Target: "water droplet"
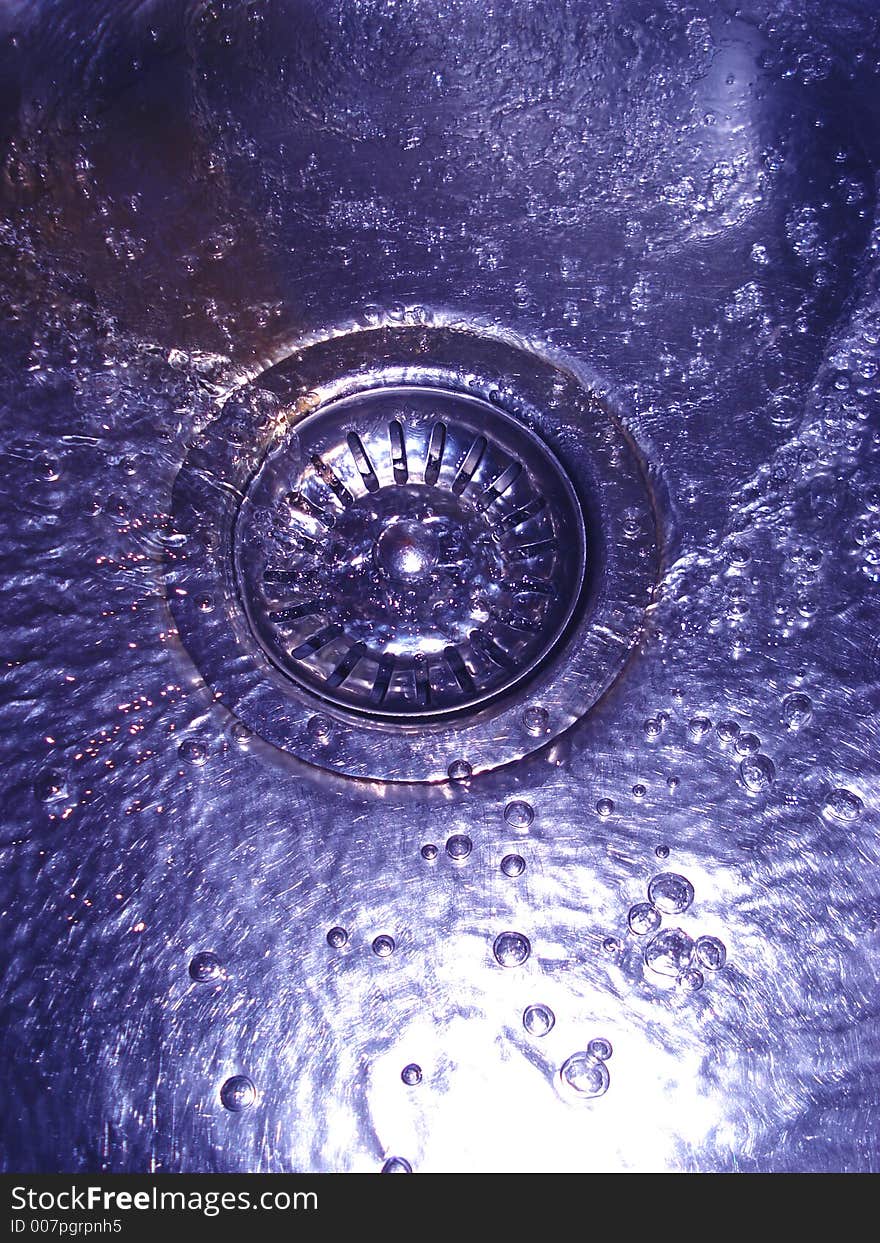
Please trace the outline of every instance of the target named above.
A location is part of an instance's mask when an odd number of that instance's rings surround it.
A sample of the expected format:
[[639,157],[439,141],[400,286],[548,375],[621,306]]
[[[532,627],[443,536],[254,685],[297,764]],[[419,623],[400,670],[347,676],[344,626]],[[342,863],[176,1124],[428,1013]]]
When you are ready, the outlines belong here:
[[520,876],[524,872],[526,864],[524,859],[519,854],[508,854],[501,859],[501,869],[504,875],[510,878],[515,878]]
[[761,754],[756,754],[743,760],[740,766],[740,773],[743,783],[750,792],[757,793],[763,792],[769,789],[775,777],[775,769],[771,759]]
[[401,1078],[404,1084],[408,1086],[415,1086],[422,1082],[422,1068],[418,1064],[412,1063],[405,1066],[401,1073]]
[[559,1073],[562,1086],[577,1098],[586,1099],[600,1097],[607,1091],[610,1081],[609,1073],[603,1061],[596,1059],[586,1051],[573,1053],[564,1063]]
[[310,739],[322,745],[326,744],[330,739],[332,735],[332,723],[330,719],[325,716],[319,715],[314,715],[309,720],[307,724],[307,733]]
[[600,798],[596,804],[596,813],[602,818],[607,818],[613,814],[615,807],[613,800],[609,798]]
[[694,898],[694,888],[686,878],[676,873],[661,873],[652,878],[648,887],[648,900],[662,913],[681,913],[690,906]]
[[662,730],[661,722],[656,718],[650,718],[643,723],[643,731],[647,740],[654,740],[659,737]]
[[824,804],[824,811],[842,821],[852,821],[858,818],[863,810],[864,804],[858,796],[849,790],[841,788],[832,791],[827,797]]
[[436,860],[439,852],[437,846],[432,843],[428,843],[423,845],[420,852],[423,859],[430,862]]
[[696,716],[689,721],[688,728],[688,733],[691,739],[695,741],[700,741],[708,734],[711,729],[711,721],[706,716]]
[[660,859],[667,859],[670,853],[669,845],[661,844],[655,848],[655,856]]
[[726,947],[720,939],[712,936],[701,936],[696,940],[695,949],[697,958],[700,964],[707,969],[715,971],[723,968],[726,962],[727,954]]
[[788,696],[784,699],[782,707],[782,720],[787,727],[792,730],[799,730],[811,720],[813,712],[812,702],[806,694],[796,693]]
[[334,926],[328,932],[326,938],[327,944],[332,948],[337,950],[347,946],[349,939],[349,935],[346,929],[339,926]]
[[702,972],[695,968],[689,968],[681,973],[676,982],[679,987],[688,991],[695,991],[703,987],[704,979]]
[[716,728],[716,733],[718,738],[722,745],[728,745],[735,740],[740,731],[739,726],[735,721],[728,719],[719,722]]
[[637,935],[642,936],[654,931],[659,927],[662,921],[661,915],[657,908],[649,902],[640,902],[631,907],[628,916],[628,923],[631,930]]
[[178,755],[186,762],[196,765],[201,765],[205,763],[208,753],[208,749],[205,743],[191,739],[182,742],[178,748]]
[[472,768],[470,764],[462,759],[452,761],[447,769],[447,773],[450,780],[455,781],[464,781],[470,778],[472,774]]
[[395,951],[396,945],[394,939],[388,935],[383,934],[376,937],[372,943],[372,949],[374,954],[379,957],[384,958],[391,956]]
[[603,951],[608,955],[612,957],[616,956],[620,951],[621,946],[617,938],[608,936],[602,942]]
[[461,834],[451,835],[447,841],[445,849],[448,856],[457,863],[467,859],[472,850],[472,840],[466,835]]
[[528,829],[534,821],[534,811],[530,803],[520,800],[513,800],[506,805],[504,812],[505,821],[512,827],[518,829]]
[[65,776],[57,770],[47,769],[38,776],[33,787],[36,798],[43,802],[47,802],[64,797],[67,793]]
[[546,709],[536,706],[532,706],[525,709],[522,719],[526,731],[533,736],[540,737],[547,732],[549,724],[549,714]]
[[528,1034],[536,1038],[543,1037],[551,1031],[555,1024],[555,1015],[551,1008],[544,1004],[539,1003],[528,1006],[523,1013],[523,1025]]
[[530,956],[531,946],[527,937],[520,933],[511,931],[500,933],[493,944],[493,954],[499,964],[503,967],[516,967],[524,964]]
[[251,1079],[243,1075],[236,1075],[226,1080],[220,1090],[220,1100],[225,1108],[233,1112],[240,1112],[250,1107],[256,1099],[256,1088]]
[[691,937],[681,929],[673,928],[660,931],[645,948],[644,961],[649,968],[659,974],[676,978],[689,967],[694,953],[694,943]]
[[632,786],[632,794],[635,799],[640,800],[644,798],[647,792],[647,788],[644,784],[638,783]]
[[195,954],[189,965],[189,975],[194,982],[201,983],[208,983],[216,981],[224,977],[224,971],[220,960],[217,955],[209,951],[203,951]]
[[252,731],[242,722],[235,722],[231,728],[231,736],[238,745],[243,748],[247,747],[253,736]]
[[740,733],[735,742],[735,749],[738,754],[744,756],[753,754],[759,751],[760,747],[760,739],[753,733]]
[[613,1055],[613,1047],[610,1041],[605,1038],[595,1038],[589,1042],[587,1049],[587,1054],[600,1061],[607,1061]]
[[670,775],[665,782],[670,792],[674,792],[678,787],[680,783],[680,779],[674,775]]
[[412,1174],[412,1167],[409,1161],[401,1157],[394,1156],[387,1159],[382,1167],[381,1174]]

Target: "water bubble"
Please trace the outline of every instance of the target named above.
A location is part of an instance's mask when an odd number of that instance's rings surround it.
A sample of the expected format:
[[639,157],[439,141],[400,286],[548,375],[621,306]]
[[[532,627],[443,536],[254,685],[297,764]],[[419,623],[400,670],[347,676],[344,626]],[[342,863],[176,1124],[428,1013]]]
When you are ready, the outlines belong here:
[[662,913],[681,913],[689,907],[694,900],[694,888],[686,878],[676,873],[662,873],[652,877],[648,887],[648,900]]
[[711,729],[711,721],[706,716],[696,716],[689,721],[688,728],[688,733],[690,738],[695,741],[700,741],[708,734]]
[[225,1108],[233,1112],[240,1112],[250,1107],[256,1099],[256,1088],[251,1079],[243,1075],[236,1075],[226,1080],[220,1090],[220,1100]]
[[63,774],[53,769],[47,769],[38,776],[33,787],[36,798],[43,802],[49,802],[64,797],[67,793],[66,780]]
[[401,1072],[401,1078],[403,1083],[408,1086],[415,1086],[422,1082],[422,1068],[418,1064],[412,1063],[405,1066]]
[[596,804],[596,813],[602,818],[608,818],[614,811],[615,805],[612,799],[608,798],[600,798]]
[[637,935],[642,936],[654,931],[661,925],[662,917],[656,907],[649,902],[641,902],[632,906],[628,914],[628,923],[631,930]]
[[327,944],[332,948],[337,950],[347,946],[349,939],[349,935],[346,929],[340,926],[334,926],[328,932],[326,936]]
[[314,715],[309,720],[306,727],[309,738],[322,745],[326,744],[330,739],[332,735],[332,722],[326,716],[320,715]]
[[680,783],[680,779],[676,775],[672,775],[667,778],[666,785],[670,792],[674,792],[678,787]]
[[647,740],[654,740],[659,737],[662,730],[662,725],[658,718],[650,718],[645,721],[643,725],[643,731]]
[[753,754],[759,751],[760,747],[760,739],[753,733],[741,733],[737,738],[735,744],[735,749],[737,753],[744,756]]
[[448,767],[447,772],[448,776],[451,781],[465,781],[471,777],[472,773],[472,767],[468,762],[462,759],[458,759],[451,762]]
[[395,950],[395,940],[390,936],[382,934],[376,937],[372,943],[372,949],[374,954],[379,957],[384,958],[391,956]]
[[243,722],[237,721],[232,726],[230,732],[232,737],[237,744],[243,748],[247,747],[253,736],[252,732]]
[[863,810],[864,805],[861,799],[851,791],[843,788],[839,788],[832,791],[826,798],[823,810],[837,819],[843,821],[852,821],[858,818]]
[[436,860],[439,852],[437,846],[432,843],[427,843],[421,847],[421,857],[425,860],[430,862]]
[[646,785],[639,783],[632,786],[632,794],[635,799],[640,800],[644,798],[647,792]]
[[782,706],[782,720],[787,727],[792,730],[798,730],[808,723],[812,717],[813,711],[812,701],[806,694],[800,693],[788,695],[784,700]]
[[620,953],[621,945],[617,938],[609,936],[604,939],[602,943],[603,951],[608,955],[613,957]]
[[536,706],[530,706],[524,710],[522,718],[524,727],[528,733],[535,737],[539,737],[547,733],[549,725],[549,714],[546,709]]
[[526,864],[524,859],[519,854],[508,854],[501,859],[501,869],[504,875],[510,878],[515,878],[520,876],[524,872]]
[[740,766],[740,773],[743,783],[750,792],[758,793],[768,790],[775,777],[775,769],[773,763],[766,755],[756,754],[743,760]]
[[493,947],[493,953],[496,960],[502,967],[516,967],[524,964],[530,956],[531,946],[528,938],[518,932],[508,931],[500,934],[495,940]]
[[513,828],[522,829],[528,829],[534,821],[534,811],[530,803],[520,800],[513,800],[506,805],[504,812],[505,821]]
[[688,968],[679,975],[676,982],[678,986],[688,991],[695,991],[703,987],[704,979],[702,972],[695,968]]
[[610,1081],[610,1077],[604,1062],[593,1057],[586,1050],[572,1054],[565,1062],[559,1072],[561,1083],[567,1091],[582,1099],[601,1097],[607,1091]]
[[195,954],[189,965],[189,975],[194,982],[201,983],[208,983],[221,979],[224,975],[222,964],[217,955],[209,951],[203,951]]
[[527,1007],[523,1013],[523,1025],[528,1034],[537,1038],[547,1035],[555,1025],[555,1015],[551,1008],[545,1004],[537,1003]]
[[670,853],[669,845],[661,844],[655,848],[655,856],[660,859],[667,859]]
[[659,974],[676,978],[691,965],[695,947],[692,938],[681,929],[673,928],[659,932],[645,948],[644,961],[649,968]]
[[461,834],[451,835],[447,841],[445,847],[447,855],[456,862],[460,862],[466,859],[470,854],[472,850],[472,840],[466,835]]
[[723,745],[728,745],[735,740],[740,731],[739,726],[735,721],[728,719],[720,721],[716,728],[716,733],[719,740]]
[[196,765],[201,765],[205,763],[208,755],[208,749],[205,743],[193,739],[189,739],[181,743],[178,749],[179,756],[186,762]]
[[702,936],[697,939],[695,946],[696,957],[702,966],[713,971],[722,969],[726,963],[727,953],[726,947],[720,939],[712,936]]
[[387,1159],[382,1167],[381,1173],[386,1174],[412,1174],[412,1167],[409,1161],[402,1157],[392,1156]]
[[589,1042],[587,1049],[587,1053],[594,1058],[600,1061],[607,1061],[612,1055],[613,1051],[613,1047],[610,1041],[605,1038],[595,1038]]

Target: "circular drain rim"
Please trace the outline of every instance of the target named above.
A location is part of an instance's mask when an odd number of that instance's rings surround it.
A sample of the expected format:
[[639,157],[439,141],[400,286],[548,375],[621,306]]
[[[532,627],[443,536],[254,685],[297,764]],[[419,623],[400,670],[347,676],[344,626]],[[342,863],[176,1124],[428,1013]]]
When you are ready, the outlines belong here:
[[[264,457],[239,508],[233,531],[235,582],[254,637],[279,671],[306,692],[339,709],[404,723],[459,717],[512,692],[546,660],[564,633],[578,604],[586,570],[586,533],[578,497],[561,464],[537,436],[506,413],[470,395],[413,385],[370,390],[329,404],[297,422],[292,446],[288,436]],[[388,576],[381,567],[388,536],[412,525],[420,538],[433,527],[399,520],[402,497],[439,530],[466,524],[475,545],[449,537],[458,558],[426,574]],[[358,617],[371,599],[382,625],[378,631]],[[486,549],[494,571],[506,575],[505,584],[487,580]],[[443,646],[425,655],[430,638],[443,634]],[[419,652],[410,660],[405,649],[415,641]],[[390,510],[392,521],[386,525],[379,510]]]
[[[318,768],[382,783],[456,780],[512,762],[547,744],[582,718],[616,679],[643,631],[660,570],[656,515],[646,477],[630,438],[607,406],[572,372],[495,337],[453,328],[381,328],[326,338],[289,355],[233,395],[195,441],[174,484],[173,513],[183,546],[168,551],[168,597],[180,637],[215,698],[267,742]],[[537,436],[562,463],[580,501],[590,539],[591,575],[569,629],[531,679],[468,715],[412,722],[371,717],[345,710],[295,686],[256,643],[237,589],[233,567],[234,524],[240,503],[264,458],[312,412],[357,393],[400,386],[437,388],[490,401]]]

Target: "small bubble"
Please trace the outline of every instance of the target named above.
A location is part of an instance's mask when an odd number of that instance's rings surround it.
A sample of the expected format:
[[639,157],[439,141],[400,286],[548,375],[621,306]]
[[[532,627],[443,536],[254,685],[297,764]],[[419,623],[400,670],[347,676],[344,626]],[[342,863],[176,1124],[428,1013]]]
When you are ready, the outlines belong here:
[[688,991],[695,991],[703,987],[704,979],[702,972],[695,968],[688,968],[679,975],[676,982],[678,986]]
[[647,788],[644,784],[638,783],[632,786],[632,794],[635,799],[640,800],[644,798],[647,792]]
[[318,715],[314,715],[309,720],[307,724],[307,734],[314,741],[322,745],[326,744],[330,740],[332,733],[332,722],[326,716]]
[[524,859],[519,854],[508,854],[502,858],[500,866],[504,875],[510,878],[515,878],[520,876],[524,872],[526,864]]
[[214,599],[209,595],[203,595],[196,598],[196,607],[202,612],[211,612],[214,608]]
[[393,1156],[386,1160],[382,1167],[381,1174],[412,1174],[412,1167],[409,1161],[401,1157]]
[[401,1072],[401,1078],[404,1084],[408,1086],[415,1086],[421,1083],[423,1075],[421,1067],[418,1064],[412,1063],[405,1066]]
[[607,1090],[611,1080],[605,1063],[593,1057],[586,1051],[572,1054],[562,1066],[559,1073],[561,1083],[566,1090],[583,1099],[601,1097]]
[[178,748],[178,755],[186,762],[196,765],[201,765],[206,762],[208,751],[206,744],[196,740],[191,739],[183,741]]
[[760,747],[760,739],[753,733],[741,733],[737,738],[735,744],[735,749],[738,754],[743,756],[753,754],[759,751]]
[[452,836],[447,840],[445,848],[448,856],[456,862],[460,862],[466,859],[471,853],[473,846],[471,839],[467,835],[457,834]]
[[631,930],[637,935],[642,936],[654,931],[661,925],[662,916],[655,906],[649,902],[640,902],[631,907],[628,916],[628,923]]
[[65,797],[67,793],[66,780],[63,774],[56,770],[47,769],[38,776],[33,787],[36,798],[43,802],[48,802]]
[[723,745],[728,745],[736,739],[740,731],[739,726],[735,721],[728,719],[720,721],[716,728],[716,733],[719,740]]
[[449,779],[453,781],[464,781],[470,778],[472,774],[472,768],[470,764],[461,758],[453,761],[448,767],[447,772]]
[[694,890],[692,884],[684,877],[675,873],[661,873],[652,878],[648,887],[648,900],[662,913],[681,913],[689,907],[694,899]]
[[189,965],[189,975],[194,982],[201,983],[210,983],[222,978],[224,974],[223,967],[217,955],[209,951],[203,951],[195,954]]
[[646,947],[644,953],[644,960],[647,966],[656,973],[677,979],[681,973],[690,966],[694,952],[694,943],[691,937],[681,929],[673,928],[659,932]]
[[587,1054],[601,1061],[606,1061],[610,1059],[613,1053],[613,1048],[611,1042],[605,1038],[595,1038],[589,1042],[587,1049]]
[[655,856],[660,859],[665,859],[669,857],[670,849],[668,845],[662,844],[655,847]]
[[797,730],[803,727],[812,719],[813,707],[811,699],[804,693],[796,693],[788,696],[784,699],[782,706],[782,721],[790,730]]
[[254,1083],[245,1075],[236,1075],[226,1080],[220,1090],[220,1100],[224,1107],[231,1112],[240,1112],[250,1107],[256,1099],[256,1089]]
[[231,735],[235,742],[243,749],[248,746],[253,736],[252,732],[244,723],[239,721],[234,723],[231,728]]
[[596,804],[596,813],[602,818],[607,818],[613,814],[615,807],[613,800],[609,798],[600,798]]
[[647,740],[654,740],[659,737],[662,730],[662,724],[658,718],[648,718],[643,725],[643,731]]
[[346,929],[340,926],[334,926],[328,932],[326,936],[327,944],[332,948],[337,950],[347,946],[349,939],[349,935]]
[[750,550],[744,544],[732,544],[729,549],[728,554],[729,563],[733,566],[742,567],[748,564],[751,558]]
[[708,734],[711,729],[711,721],[706,716],[696,716],[689,721],[688,728],[688,733],[690,738],[694,741],[701,741]]
[[531,946],[527,937],[520,933],[509,931],[501,934],[496,938],[493,947],[493,954],[498,963],[503,967],[516,967],[524,964],[530,956]]
[[620,943],[617,938],[608,936],[602,942],[603,951],[609,956],[614,957],[619,953],[621,948]]
[[523,1025],[528,1034],[536,1038],[544,1037],[551,1031],[555,1024],[555,1014],[549,1006],[539,1003],[528,1006],[523,1013]]
[[863,810],[864,805],[861,799],[850,790],[840,788],[832,791],[827,797],[824,804],[824,811],[840,821],[852,821],[858,818]]
[[431,862],[436,860],[439,852],[437,846],[432,843],[427,843],[421,847],[421,857],[425,860]]
[[771,759],[761,754],[757,754],[748,757],[741,762],[740,773],[743,783],[750,792],[757,793],[763,792],[769,789],[775,777],[775,769]]
[[720,939],[712,936],[701,936],[696,940],[695,947],[697,959],[702,966],[710,970],[717,971],[725,966],[727,955],[726,947]]
[[526,731],[533,736],[540,737],[547,732],[549,724],[549,715],[546,709],[536,706],[532,706],[525,709],[522,719]]
[[512,827],[518,829],[528,829],[534,821],[534,811],[530,803],[520,800],[513,800],[506,805],[504,812],[505,821]]
[[372,943],[372,949],[374,954],[382,959],[393,955],[395,948],[395,940],[390,936],[382,934],[376,937]]
[[680,779],[674,775],[670,775],[665,782],[670,792],[674,792],[680,785]]

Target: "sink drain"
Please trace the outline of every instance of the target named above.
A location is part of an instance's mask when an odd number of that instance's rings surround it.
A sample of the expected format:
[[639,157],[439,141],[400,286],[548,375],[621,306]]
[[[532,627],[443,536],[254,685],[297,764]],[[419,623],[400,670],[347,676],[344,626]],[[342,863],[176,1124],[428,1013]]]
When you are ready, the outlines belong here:
[[638,636],[658,570],[654,512],[636,455],[613,415],[573,376],[498,340],[450,330],[387,329],[320,342],[281,362],[234,396],[193,447],[177,479],[174,502],[177,526],[186,539],[169,564],[170,599],[180,635],[212,690],[246,725],[283,750],[336,772],[382,780],[432,780],[486,769],[519,758],[571,725],[609,685]]
[[572,616],[584,578],[584,526],[576,494],[561,466],[533,433],[487,403],[446,391],[399,387],[359,394],[334,403],[303,421],[262,463],[239,510],[235,532],[235,577],[254,635],[281,671],[324,701],[370,715],[411,720],[472,709],[521,683],[551,651]]

